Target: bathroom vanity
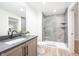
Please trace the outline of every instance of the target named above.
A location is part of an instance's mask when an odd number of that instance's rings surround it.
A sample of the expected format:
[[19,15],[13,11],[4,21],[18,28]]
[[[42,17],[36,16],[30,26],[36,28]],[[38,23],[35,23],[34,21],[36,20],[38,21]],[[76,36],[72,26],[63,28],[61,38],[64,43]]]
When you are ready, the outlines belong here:
[[[0,41],[0,54],[1,56],[36,56],[37,55],[37,36],[18,37],[18,38],[14,38],[14,39],[12,39],[12,40],[15,40],[14,42],[11,42],[11,39],[7,39],[7,40]],[[18,39],[24,38],[22,41]],[[20,41],[16,42],[16,39]],[[26,39],[25,38],[26,38]],[[16,42],[16,43],[15,42]]]

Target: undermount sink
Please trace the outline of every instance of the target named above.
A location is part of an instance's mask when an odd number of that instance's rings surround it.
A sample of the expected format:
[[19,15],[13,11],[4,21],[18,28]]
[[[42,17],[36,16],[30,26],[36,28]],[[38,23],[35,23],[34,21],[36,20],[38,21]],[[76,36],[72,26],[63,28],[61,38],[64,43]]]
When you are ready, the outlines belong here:
[[5,44],[9,44],[10,45],[21,41],[27,39],[25,38],[19,38],[17,39],[6,42],[5,43]]

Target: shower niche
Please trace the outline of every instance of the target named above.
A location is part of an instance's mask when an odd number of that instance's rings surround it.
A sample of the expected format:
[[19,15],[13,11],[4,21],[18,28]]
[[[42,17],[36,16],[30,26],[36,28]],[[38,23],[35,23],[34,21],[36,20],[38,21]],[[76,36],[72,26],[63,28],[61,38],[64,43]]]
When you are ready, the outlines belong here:
[[66,25],[65,27],[66,23],[60,23],[64,26],[60,27],[64,30],[66,27]]

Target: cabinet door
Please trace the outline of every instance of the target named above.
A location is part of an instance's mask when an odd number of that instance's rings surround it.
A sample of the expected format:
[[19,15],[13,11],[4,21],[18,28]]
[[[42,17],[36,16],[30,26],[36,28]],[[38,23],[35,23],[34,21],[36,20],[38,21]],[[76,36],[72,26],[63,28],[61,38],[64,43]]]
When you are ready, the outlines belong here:
[[23,51],[24,51],[23,47],[25,46],[23,45],[20,46],[15,48],[5,52],[6,53],[2,53],[2,56],[20,56],[24,55]]
[[32,39],[32,40],[28,42],[28,56],[36,56],[37,54],[37,38],[36,38]]

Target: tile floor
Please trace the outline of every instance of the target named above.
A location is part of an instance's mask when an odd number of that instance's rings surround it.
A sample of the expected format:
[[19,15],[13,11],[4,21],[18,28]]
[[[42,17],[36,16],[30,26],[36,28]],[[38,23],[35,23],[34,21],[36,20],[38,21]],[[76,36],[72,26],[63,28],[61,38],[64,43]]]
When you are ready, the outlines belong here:
[[59,48],[54,46],[53,47],[45,44],[40,43],[42,44],[38,44],[38,56],[78,56],[78,54],[76,53],[72,53],[66,49]]

